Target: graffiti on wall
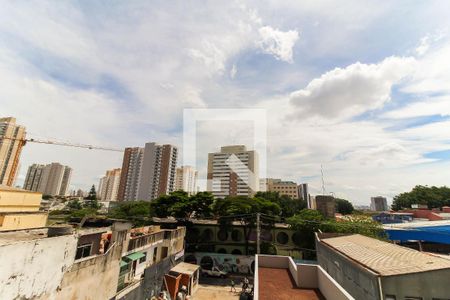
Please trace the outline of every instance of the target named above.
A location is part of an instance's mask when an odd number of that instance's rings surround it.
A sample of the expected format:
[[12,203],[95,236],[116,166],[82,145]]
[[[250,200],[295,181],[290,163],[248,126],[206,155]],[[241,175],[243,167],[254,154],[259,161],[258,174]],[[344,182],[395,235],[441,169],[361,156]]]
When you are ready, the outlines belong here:
[[220,270],[224,270],[228,273],[253,274],[254,272],[254,256],[239,255],[225,254],[214,253],[198,252],[186,254],[185,258],[185,262],[196,264],[200,265],[203,269],[210,270],[214,267],[218,267]]

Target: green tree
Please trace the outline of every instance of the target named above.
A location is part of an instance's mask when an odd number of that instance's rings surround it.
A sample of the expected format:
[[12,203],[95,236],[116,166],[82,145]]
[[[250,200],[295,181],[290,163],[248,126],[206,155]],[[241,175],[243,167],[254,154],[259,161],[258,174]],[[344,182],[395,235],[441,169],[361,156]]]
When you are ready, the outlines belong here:
[[71,210],[78,210],[82,209],[82,205],[80,201],[77,199],[73,200],[72,200],[67,203],[67,207]]
[[[218,218],[220,226],[223,230],[231,231],[232,227],[232,221],[239,221],[243,227],[245,239],[245,250],[246,254],[249,254],[249,242],[251,230],[255,227],[256,217],[256,213],[260,213],[273,216],[278,216],[280,212],[280,208],[279,205],[268,200],[259,198],[251,198],[243,196],[235,196],[231,197],[227,197],[222,199],[216,199],[212,207],[213,213]],[[269,229],[273,224],[273,219],[262,218],[261,221],[263,227]]]
[[85,197],[85,200],[95,200],[97,199],[97,195],[95,187],[95,185],[92,185],[92,186],[89,192],[87,197]]
[[409,192],[402,193],[394,197],[392,207],[395,210],[400,210],[404,208],[411,208],[411,204],[422,204],[427,205],[429,209],[435,208],[439,208],[450,205],[450,188],[445,186],[439,187],[433,186],[429,187],[427,186],[417,185]]
[[150,202],[146,201],[126,201],[120,202],[117,206],[113,208],[109,214],[109,217],[117,219],[137,220],[141,220],[144,218],[148,218],[152,215],[150,207]]
[[86,216],[96,216],[97,210],[93,208],[81,208],[83,209],[76,210],[72,212],[71,212],[70,216],[74,218],[82,218]]
[[338,198],[335,199],[336,203],[336,210],[337,212],[345,215],[347,214],[351,214],[354,210],[352,203],[347,200]]
[[[360,234],[375,238],[384,238],[385,236],[382,226],[378,223],[373,221],[369,216],[361,215],[353,215],[349,216],[345,219],[338,221],[331,219],[325,219],[318,211],[314,210],[304,209],[298,214],[292,217],[287,220],[288,224],[296,231],[295,235],[296,237],[294,241],[300,248],[311,250],[315,249],[315,232],[319,231],[333,233]],[[305,258],[314,258],[315,255],[313,251],[307,251],[305,254]]]
[[306,207],[306,201],[299,199],[292,199],[286,195],[281,195],[277,192],[258,192],[255,194],[255,198],[259,198],[264,199],[270,201],[279,205],[280,209],[280,217],[283,219],[290,217],[294,215]]
[[191,212],[185,210],[188,204],[189,198],[188,194],[183,191],[176,191],[167,195],[163,195],[159,197],[151,202],[151,206],[156,216],[161,218],[165,217],[174,216],[179,218],[188,217]]
[[209,192],[199,192],[194,195],[190,196],[188,202],[189,203],[186,207],[186,208],[190,214],[191,217],[195,216],[197,218],[203,218],[210,217],[212,214],[212,205],[214,201],[214,199],[213,195]]

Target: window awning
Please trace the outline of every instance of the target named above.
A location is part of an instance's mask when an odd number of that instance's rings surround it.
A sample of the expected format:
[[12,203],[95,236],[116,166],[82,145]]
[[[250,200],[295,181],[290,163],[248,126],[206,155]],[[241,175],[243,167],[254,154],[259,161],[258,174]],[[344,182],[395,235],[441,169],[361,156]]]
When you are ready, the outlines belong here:
[[122,260],[120,262],[120,267],[122,267],[127,265],[130,264]]
[[147,255],[142,252],[137,252],[130,254],[124,257],[130,260],[134,261],[146,256]]

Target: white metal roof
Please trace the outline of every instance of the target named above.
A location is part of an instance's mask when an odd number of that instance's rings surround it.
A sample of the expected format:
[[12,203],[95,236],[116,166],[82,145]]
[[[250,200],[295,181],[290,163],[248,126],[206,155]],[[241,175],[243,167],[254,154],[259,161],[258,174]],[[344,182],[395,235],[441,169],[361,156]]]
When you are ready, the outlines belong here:
[[450,268],[450,261],[436,256],[382,241],[357,234],[323,239],[321,241],[335,249],[339,252],[360,264],[383,276],[398,275],[402,274],[423,272]]

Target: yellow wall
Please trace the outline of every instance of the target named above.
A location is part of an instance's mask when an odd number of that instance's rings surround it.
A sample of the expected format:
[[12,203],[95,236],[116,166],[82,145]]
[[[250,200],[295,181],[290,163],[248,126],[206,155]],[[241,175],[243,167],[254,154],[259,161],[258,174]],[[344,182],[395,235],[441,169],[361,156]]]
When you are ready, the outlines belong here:
[[0,212],[14,212],[35,211],[39,211],[40,204],[42,199],[42,193],[31,192],[23,190],[15,189],[0,189]]
[[35,228],[44,227],[46,226],[47,218],[48,214],[43,212],[41,213],[38,212],[30,214],[10,213],[0,215],[0,231],[14,230]]

